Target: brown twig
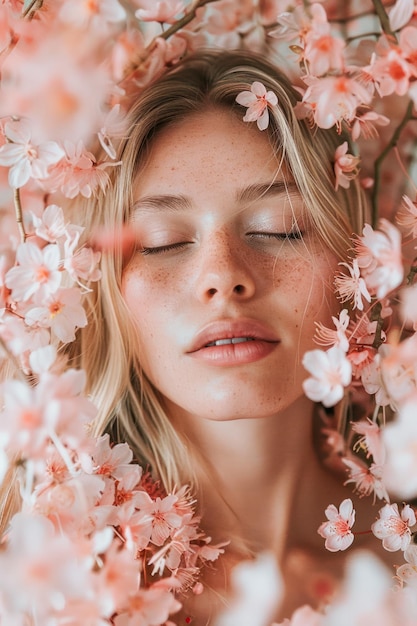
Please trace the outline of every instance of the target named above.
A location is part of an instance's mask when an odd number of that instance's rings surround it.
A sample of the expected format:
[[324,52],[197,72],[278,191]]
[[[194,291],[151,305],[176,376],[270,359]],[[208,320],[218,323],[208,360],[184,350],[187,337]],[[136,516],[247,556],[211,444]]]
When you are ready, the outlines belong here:
[[381,0],[372,0],[373,5],[380,22],[382,30],[385,34],[390,36],[396,40],[395,34],[392,30],[389,21],[389,17],[383,4]]
[[42,8],[43,2],[43,0],[29,0],[29,2],[25,2],[24,5],[21,16],[24,18],[32,19],[36,11]]
[[26,233],[24,227],[23,219],[23,215],[19,189],[14,189],[14,202],[15,208],[16,220],[21,238],[22,242],[24,243],[26,239]]
[[157,44],[157,39],[161,39],[168,40],[173,35],[192,21],[196,16],[197,10],[207,4],[218,1],[216,0],[196,0],[187,13],[166,30],[152,40],[141,54],[135,59],[131,63],[126,69],[122,82],[123,82],[143,64],[154,50]]
[[381,316],[382,305],[380,302],[376,302],[372,309],[371,317],[371,321],[376,321],[377,323],[374,340],[372,346],[377,350],[383,342],[382,338],[382,334],[383,320]]
[[377,222],[378,214],[378,198],[381,180],[381,168],[383,162],[391,150],[396,147],[402,131],[408,122],[412,119],[413,113],[413,102],[411,99],[402,120],[395,130],[390,140],[384,149],[380,154],[375,161],[374,172],[374,185],[372,193],[372,224],[375,228]]

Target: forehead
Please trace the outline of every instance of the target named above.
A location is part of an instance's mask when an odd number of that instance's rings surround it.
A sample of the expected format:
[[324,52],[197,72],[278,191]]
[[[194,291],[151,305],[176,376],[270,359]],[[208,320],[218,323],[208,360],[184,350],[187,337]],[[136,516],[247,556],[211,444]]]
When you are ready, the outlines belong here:
[[239,185],[269,180],[274,181],[278,177],[291,180],[286,171],[280,167],[279,160],[272,150],[268,136],[265,131],[261,131],[253,124],[244,123],[228,110],[211,110],[204,113],[194,114],[185,120],[162,130],[152,143],[146,162],[135,180],[134,188],[136,196],[145,195],[156,190],[160,193],[172,193],[178,191],[179,184],[185,193],[206,191],[212,193],[217,189],[228,190]]

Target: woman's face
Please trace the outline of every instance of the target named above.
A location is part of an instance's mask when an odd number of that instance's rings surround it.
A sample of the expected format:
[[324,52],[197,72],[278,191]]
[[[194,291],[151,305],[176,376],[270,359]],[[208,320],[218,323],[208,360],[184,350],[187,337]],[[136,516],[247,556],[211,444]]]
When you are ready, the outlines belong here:
[[254,126],[245,124],[222,110],[193,116],[177,126],[165,130],[154,142],[148,161],[135,182],[135,205],[131,220],[137,234],[137,250],[123,271],[122,292],[136,329],[140,347],[140,360],[147,376],[164,397],[172,417],[199,416],[219,420],[272,415],[288,407],[302,395],[301,384],[306,375],[301,359],[305,351],[314,348],[315,321],[329,322],[335,307],[331,286],[337,260],[321,244],[309,223],[306,209],[294,183],[273,155],[267,136]]

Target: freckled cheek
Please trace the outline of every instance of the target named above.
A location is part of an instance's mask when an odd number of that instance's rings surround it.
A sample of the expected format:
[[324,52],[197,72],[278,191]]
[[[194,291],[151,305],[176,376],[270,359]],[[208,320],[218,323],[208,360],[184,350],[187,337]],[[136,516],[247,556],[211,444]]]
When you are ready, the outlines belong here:
[[169,307],[171,309],[175,299],[179,297],[179,286],[174,271],[166,269],[149,269],[143,264],[133,262],[125,271],[122,278],[122,284],[121,288],[122,294],[127,306],[131,310],[134,319],[142,324],[146,323],[147,318],[150,322],[158,317],[159,314],[164,315]]

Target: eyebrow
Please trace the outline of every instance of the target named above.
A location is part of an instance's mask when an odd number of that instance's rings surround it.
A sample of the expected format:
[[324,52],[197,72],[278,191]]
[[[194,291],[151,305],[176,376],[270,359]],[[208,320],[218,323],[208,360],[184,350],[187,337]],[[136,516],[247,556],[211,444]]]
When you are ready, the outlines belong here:
[[[166,211],[170,211],[174,212],[182,210],[188,210],[192,209],[192,203],[190,198],[182,194],[177,195],[169,194],[158,194],[154,195],[144,196],[136,201],[133,205],[132,209],[132,213],[138,211],[142,212]],[[242,203],[254,202],[260,199],[284,194],[289,195],[300,194],[297,186],[294,181],[277,181],[273,182],[254,184],[247,186],[237,192],[236,197],[237,202]]]
[[252,202],[263,198],[286,194],[284,195],[296,194],[300,193],[296,184],[294,181],[277,181],[273,182],[249,185],[241,190],[237,195],[237,200],[240,202]]

